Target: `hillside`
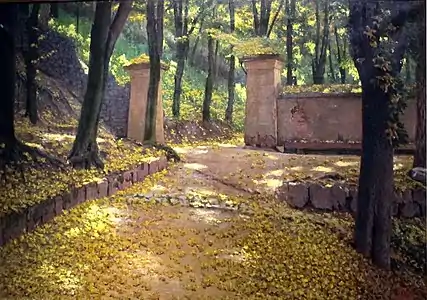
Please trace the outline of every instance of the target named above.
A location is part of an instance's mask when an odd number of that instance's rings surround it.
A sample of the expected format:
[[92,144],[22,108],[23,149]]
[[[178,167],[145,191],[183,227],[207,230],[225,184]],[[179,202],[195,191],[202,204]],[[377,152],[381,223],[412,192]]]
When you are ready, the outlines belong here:
[[[122,99],[121,93],[125,93],[129,79],[128,74],[124,71],[123,66],[140,55],[148,52],[145,28],[143,23],[129,21],[126,25],[123,32],[117,42],[110,66],[110,70],[115,82],[110,78],[107,95],[113,90],[117,91],[118,97]],[[205,86],[207,63],[206,51],[205,47],[200,47],[193,59],[186,66],[183,79],[181,111],[181,119],[186,120],[200,119],[201,119],[201,109]],[[79,21],[79,32],[76,32],[76,23],[75,16],[64,10],[59,10],[59,18],[50,20],[51,28],[65,36],[69,37],[75,44],[78,57],[85,70],[89,57],[89,49],[91,24],[88,17],[80,16]],[[175,45],[172,34],[165,29],[165,47],[164,60],[171,66],[163,75],[162,87],[163,91],[163,102],[166,116],[169,120],[172,115],[171,107],[174,85],[174,75],[176,64],[173,59]],[[211,110],[213,119],[220,120],[224,118],[227,96],[226,83],[227,67],[223,58],[219,65],[218,76],[216,81]],[[243,130],[244,106],[246,95],[244,84],[237,82],[234,114],[235,129]],[[243,82],[244,74],[240,69],[236,77],[238,82]],[[107,119],[112,117],[110,111],[111,104],[105,105]],[[108,95],[105,103],[111,103]],[[121,111],[117,114],[121,116],[125,113]],[[122,128],[117,133],[122,136]],[[120,127],[115,122],[113,127]],[[77,58],[73,57],[74,65]]]

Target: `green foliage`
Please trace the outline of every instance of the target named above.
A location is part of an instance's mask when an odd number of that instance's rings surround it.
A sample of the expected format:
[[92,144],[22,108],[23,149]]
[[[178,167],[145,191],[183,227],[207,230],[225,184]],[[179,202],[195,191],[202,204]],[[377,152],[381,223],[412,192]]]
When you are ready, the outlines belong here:
[[283,91],[284,94],[309,93],[322,93],[326,94],[335,93],[361,93],[361,88],[359,85],[351,84],[333,84],[331,85],[311,85],[289,86],[284,86]]
[[[133,63],[148,62],[147,45],[130,38],[130,35],[135,35],[136,22],[142,20],[140,14],[135,12],[132,14],[133,18],[126,26],[124,32],[119,38],[116,44],[115,49],[110,62],[110,70],[119,84],[123,85],[129,82],[130,78],[128,74],[123,67]],[[183,79],[181,106],[181,119],[186,120],[201,119],[201,111],[204,93],[206,74],[187,63]],[[91,24],[88,19],[80,17],[79,33],[76,33],[75,26],[75,19],[65,12],[61,12],[59,20],[50,20],[51,26],[60,33],[73,39],[76,44],[79,57],[84,63],[88,64],[89,57]],[[172,118],[172,103],[174,88],[174,74],[177,64],[173,61],[167,61],[169,57],[174,57],[174,51],[169,47],[165,47],[164,59],[165,57],[164,66],[169,66],[168,70],[164,71],[162,81],[163,104],[167,117]],[[224,116],[228,97],[225,84],[218,84],[213,94],[211,113],[213,119],[223,120]],[[244,86],[237,84],[234,112],[235,127],[237,131],[243,130],[244,112],[244,108],[246,93]],[[126,33],[130,30],[129,35]]]

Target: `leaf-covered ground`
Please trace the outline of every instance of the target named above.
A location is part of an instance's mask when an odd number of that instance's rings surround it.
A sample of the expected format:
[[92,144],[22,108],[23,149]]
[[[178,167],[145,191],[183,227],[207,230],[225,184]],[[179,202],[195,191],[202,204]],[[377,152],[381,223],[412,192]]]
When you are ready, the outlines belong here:
[[[25,181],[16,169],[7,169],[6,174],[6,181],[0,181],[0,215],[20,210],[40,202],[50,197],[55,196],[69,189],[71,185],[79,186],[86,183],[96,181],[104,177],[107,173],[130,169],[135,166],[160,155],[159,151],[154,151],[125,140],[117,139],[102,126],[99,134],[98,143],[105,166],[104,170],[76,170],[65,164],[63,170],[30,162],[22,164]],[[68,116],[57,117],[48,111],[41,116],[41,120],[37,126],[31,125],[27,119],[18,118],[16,125],[16,130],[18,138],[28,145],[39,149],[65,162],[70,151],[75,137],[75,129],[77,125],[76,117]],[[70,107],[71,113],[79,110],[78,106],[74,108]],[[4,171],[0,171],[2,177]],[[57,121],[63,119],[62,123]]]
[[[427,295],[425,279],[411,269],[402,269],[398,272],[386,272],[377,270],[353,250],[350,245],[353,222],[349,215],[341,214],[319,214],[296,211],[276,202],[272,196],[271,184],[260,184],[246,177],[256,173],[264,174],[282,168],[280,159],[274,159],[278,154],[239,149],[230,144],[176,148],[185,156],[185,161],[111,197],[85,203],[38,229],[3,247],[0,251],[0,299],[284,299],[410,299],[394,297],[408,295],[416,299],[424,299]],[[425,231],[409,230],[412,239],[398,238],[401,233],[408,235],[408,228],[420,228],[414,220],[413,224],[400,224],[394,235],[395,251],[403,257],[414,239],[425,244]],[[249,160],[246,165],[236,166],[241,159]],[[256,188],[262,195],[253,195]]]

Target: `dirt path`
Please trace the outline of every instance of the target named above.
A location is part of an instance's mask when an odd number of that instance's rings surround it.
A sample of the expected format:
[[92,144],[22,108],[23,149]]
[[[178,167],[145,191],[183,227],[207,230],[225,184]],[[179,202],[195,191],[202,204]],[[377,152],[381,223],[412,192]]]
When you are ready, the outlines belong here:
[[[334,167],[339,168],[343,158],[328,158],[328,163],[316,161],[319,165],[296,160],[295,156],[241,149],[230,145],[218,145],[214,147],[178,148],[185,161],[174,166],[169,171],[158,174],[110,198],[93,201],[82,205],[0,250],[0,299],[249,299],[391,299],[392,294],[402,286],[411,289],[413,281],[420,285],[415,290],[423,298],[426,287],[418,277],[406,278],[375,270],[349,247],[349,239],[337,235],[331,228],[337,226],[348,232],[353,224],[348,217],[325,214],[317,215],[292,210],[272,198],[273,190],[287,174],[298,172],[325,172]],[[349,165],[352,158],[345,158]]]

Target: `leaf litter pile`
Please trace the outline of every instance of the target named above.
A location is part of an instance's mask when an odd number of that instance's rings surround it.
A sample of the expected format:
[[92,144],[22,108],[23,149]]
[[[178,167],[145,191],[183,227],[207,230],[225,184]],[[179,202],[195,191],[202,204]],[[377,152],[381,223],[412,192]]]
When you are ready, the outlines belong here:
[[[427,295],[424,275],[411,268],[403,267],[393,272],[380,271],[355,252],[350,245],[353,226],[352,218],[345,214],[310,213],[293,210],[273,199],[268,182],[262,180],[272,175],[285,176],[273,170],[281,168],[280,161],[256,152],[211,145],[207,147],[182,147],[179,151],[184,154],[185,162],[172,166],[171,170],[158,173],[112,197],[84,203],[49,223],[7,245],[0,250],[0,299],[317,299],[403,299],[394,296],[411,294],[412,299],[425,299]],[[413,230],[419,225],[398,223],[395,227],[397,235],[404,234],[405,238],[394,235],[393,242],[397,256],[404,256],[410,242],[417,241],[425,244],[425,232]],[[241,171],[233,164],[243,158],[249,161]],[[263,178],[251,181],[245,176],[264,172]],[[245,190],[229,185],[233,183],[250,186]],[[217,159],[223,163],[215,168],[210,167]],[[259,189],[259,194],[250,192]]]

